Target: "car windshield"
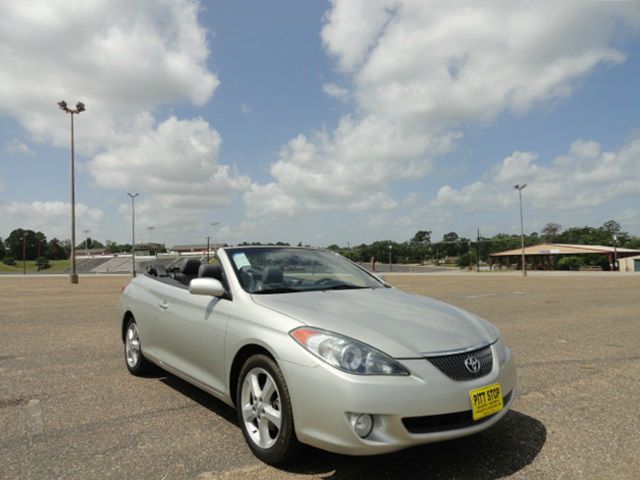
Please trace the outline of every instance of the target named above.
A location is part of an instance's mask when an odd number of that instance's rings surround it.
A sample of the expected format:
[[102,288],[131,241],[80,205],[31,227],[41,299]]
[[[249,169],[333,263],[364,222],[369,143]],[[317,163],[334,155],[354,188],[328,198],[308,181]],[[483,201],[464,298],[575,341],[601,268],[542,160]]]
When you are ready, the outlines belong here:
[[247,292],[257,294],[291,293],[308,291],[376,288],[384,288],[383,284],[366,272],[345,259],[331,252],[319,250],[298,248],[281,248],[250,247],[226,249],[240,283]]

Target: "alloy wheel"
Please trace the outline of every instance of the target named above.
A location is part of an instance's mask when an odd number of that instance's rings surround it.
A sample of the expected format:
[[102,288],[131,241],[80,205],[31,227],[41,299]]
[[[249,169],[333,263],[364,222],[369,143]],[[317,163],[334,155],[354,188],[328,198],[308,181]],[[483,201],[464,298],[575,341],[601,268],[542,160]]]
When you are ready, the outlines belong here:
[[255,367],[247,373],[242,384],[241,395],[241,409],[246,431],[253,442],[258,446],[264,449],[268,449],[276,443],[281,431],[282,415],[280,394],[273,378],[264,368]]
[[140,356],[140,344],[138,330],[136,324],[132,322],[129,326],[126,333],[125,344],[125,353],[127,365],[131,368],[134,368],[137,364],[139,360]]

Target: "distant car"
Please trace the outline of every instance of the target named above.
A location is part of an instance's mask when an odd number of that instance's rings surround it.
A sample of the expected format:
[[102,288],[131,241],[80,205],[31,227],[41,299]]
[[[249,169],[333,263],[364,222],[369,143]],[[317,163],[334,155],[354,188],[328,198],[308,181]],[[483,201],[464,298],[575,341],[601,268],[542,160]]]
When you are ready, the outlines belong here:
[[159,266],[133,279],[124,290],[119,303],[127,369],[134,375],[143,375],[153,363],[235,407],[246,441],[256,456],[271,465],[287,461],[300,442],[341,454],[368,455],[394,451],[411,446],[474,434],[492,425],[506,414],[515,397],[516,374],[510,350],[503,344],[496,328],[481,318],[439,301],[401,291],[344,258],[326,250],[284,247],[231,247],[218,250],[219,265],[204,265],[194,259],[183,260],[182,265],[168,271]]

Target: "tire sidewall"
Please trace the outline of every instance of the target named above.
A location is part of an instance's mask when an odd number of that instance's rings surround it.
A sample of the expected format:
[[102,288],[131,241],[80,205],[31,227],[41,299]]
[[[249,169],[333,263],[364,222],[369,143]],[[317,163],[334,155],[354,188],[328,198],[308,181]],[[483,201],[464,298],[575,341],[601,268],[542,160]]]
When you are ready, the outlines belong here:
[[[291,401],[284,377],[276,362],[271,358],[262,354],[257,354],[249,358],[241,369],[236,390],[236,404],[239,423],[247,444],[258,458],[266,463],[274,465],[284,463],[291,458],[297,449],[298,443],[295,433]],[[266,370],[275,382],[280,396],[280,407],[282,414],[281,427],[278,438],[273,446],[267,449],[261,447],[255,444],[246,429],[244,419],[242,415],[241,388],[247,373],[257,367]]]

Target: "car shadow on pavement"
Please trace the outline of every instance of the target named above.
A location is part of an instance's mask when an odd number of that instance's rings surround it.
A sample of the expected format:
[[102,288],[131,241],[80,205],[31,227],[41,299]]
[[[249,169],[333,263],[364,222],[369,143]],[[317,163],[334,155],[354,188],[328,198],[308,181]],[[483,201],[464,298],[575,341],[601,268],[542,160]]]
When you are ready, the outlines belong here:
[[184,395],[204,407],[220,417],[240,428],[238,423],[235,409],[202,390],[167,372],[163,372],[156,377],[163,383]]
[[[513,410],[496,424],[483,432],[459,439],[414,447],[400,452],[378,456],[358,457],[339,455],[309,447],[303,448],[298,458],[280,469],[295,474],[320,476],[325,479],[413,479],[457,479],[490,480],[512,475],[533,462],[545,444],[547,432],[545,426],[535,418]],[[216,398],[177,377],[164,372],[157,376],[158,380],[206,408],[213,413],[239,428],[235,410]]]
[[291,473],[321,475],[325,479],[387,478],[392,479],[460,479],[491,480],[511,475],[527,466],[537,457],[546,440],[546,428],[539,420],[512,410],[500,421],[489,429],[475,435],[454,440],[425,445],[386,455],[367,457],[351,457],[333,454],[315,449],[308,449],[300,459],[285,469]]

